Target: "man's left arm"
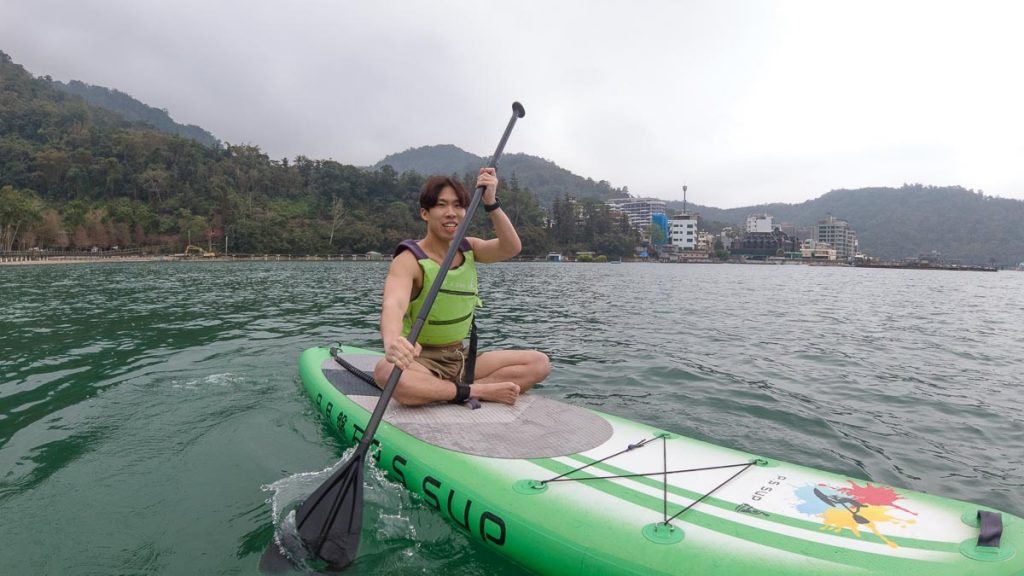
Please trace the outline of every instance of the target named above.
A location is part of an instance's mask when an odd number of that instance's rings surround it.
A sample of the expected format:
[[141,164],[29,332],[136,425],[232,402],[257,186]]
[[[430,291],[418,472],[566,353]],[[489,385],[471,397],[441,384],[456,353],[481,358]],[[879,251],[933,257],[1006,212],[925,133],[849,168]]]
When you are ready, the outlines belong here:
[[[474,256],[477,261],[483,263],[490,263],[506,260],[518,255],[522,247],[520,239],[513,225],[501,206],[486,213],[492,222],[496,238],[486,240],[475,238],[468,238],[474,252]],[[476,184],[485,188],[481,201],[483,207],[494,204],[498,201],[496,194],[498,183],[494,168],[482,168]]]

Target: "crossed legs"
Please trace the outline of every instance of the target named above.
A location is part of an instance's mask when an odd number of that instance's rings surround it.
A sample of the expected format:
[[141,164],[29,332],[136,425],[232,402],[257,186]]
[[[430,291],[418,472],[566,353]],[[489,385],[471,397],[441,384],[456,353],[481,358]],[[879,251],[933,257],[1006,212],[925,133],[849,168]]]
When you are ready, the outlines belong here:
[[[477,357],[474,382],[471,386],[470,395],[481,400],[514,404],[520,393],[525,392],[547,377],[550,371],[549,357],[539,351],[527,350],[502,350],[486,352]],[[436,378],[426,367],[414,361],[401,375],[393,397],[404,405],[419,405],[441,401],[451,401],[455,396],[455,385],[451,382]],[[378,386],[384,388],[394,366],[382,358],[374,368],[374,379]]]

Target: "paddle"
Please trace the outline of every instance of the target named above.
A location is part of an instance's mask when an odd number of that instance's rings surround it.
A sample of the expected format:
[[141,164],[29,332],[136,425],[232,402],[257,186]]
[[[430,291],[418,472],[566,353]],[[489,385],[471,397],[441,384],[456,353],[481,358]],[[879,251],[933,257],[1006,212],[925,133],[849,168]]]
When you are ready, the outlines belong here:
[[[363,503],[363,469],[372,440],[403,371],[395,366],[384,388],[357,447],[351,457],[303,503],[296,516],[296,523],[300,537],[307,549],[316,557],[326,562],[331,570],[341,570],[354,561],[360,541]],[[476,188],[464,217],[457,230],[435,280],[429,290],[421,310],[406,340],[415,345],[423,326],[480,201],[485,188],[481,186]],[[517,119],[526,115],[523,106],[515,101],[512,115],[488,166],[495,168]]]

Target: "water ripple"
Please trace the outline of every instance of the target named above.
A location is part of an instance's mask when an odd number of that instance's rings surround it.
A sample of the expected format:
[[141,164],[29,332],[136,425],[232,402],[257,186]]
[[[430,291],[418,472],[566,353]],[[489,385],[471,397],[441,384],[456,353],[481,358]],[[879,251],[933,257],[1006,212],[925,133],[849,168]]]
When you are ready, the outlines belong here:
[[[301,349],[337,341],[376,349],[379,302],[387,263],[290,262],[219,263],[193,262],[0,268],[6,310],[0,319],[0,497],[5,516],[22,518],[16,531],[0,523],[0,564],[14,573],[255,573],[255,557],[274,531],[260,487],[338,457],[343,446],[316,417],[294,372]],[[535,391],[711,442],[850,475],[999,507],[1021,515],[1024,484],[1024,418],[1019,409],[1024,275],[729,265],[600,265],[536,263],[481,267],[482,347],[540,348],[553,359],[552,376]],[[467,574],[516,573],[403,492],[383,482],[375,485],[378,539],[366,549],[365,572],[409,571]],[[72,516],[80,529],[64,531],[58,550],[35,538]]]

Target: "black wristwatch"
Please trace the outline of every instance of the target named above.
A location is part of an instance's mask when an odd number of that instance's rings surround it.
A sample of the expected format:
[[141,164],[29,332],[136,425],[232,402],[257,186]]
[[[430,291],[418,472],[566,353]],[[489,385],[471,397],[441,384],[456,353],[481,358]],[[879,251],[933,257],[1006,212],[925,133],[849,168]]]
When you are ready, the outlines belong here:
[[484,204],[484,210],[487,212],[491,212],[501,207],[500,199],[495,198],[495,202],[492,204]]

